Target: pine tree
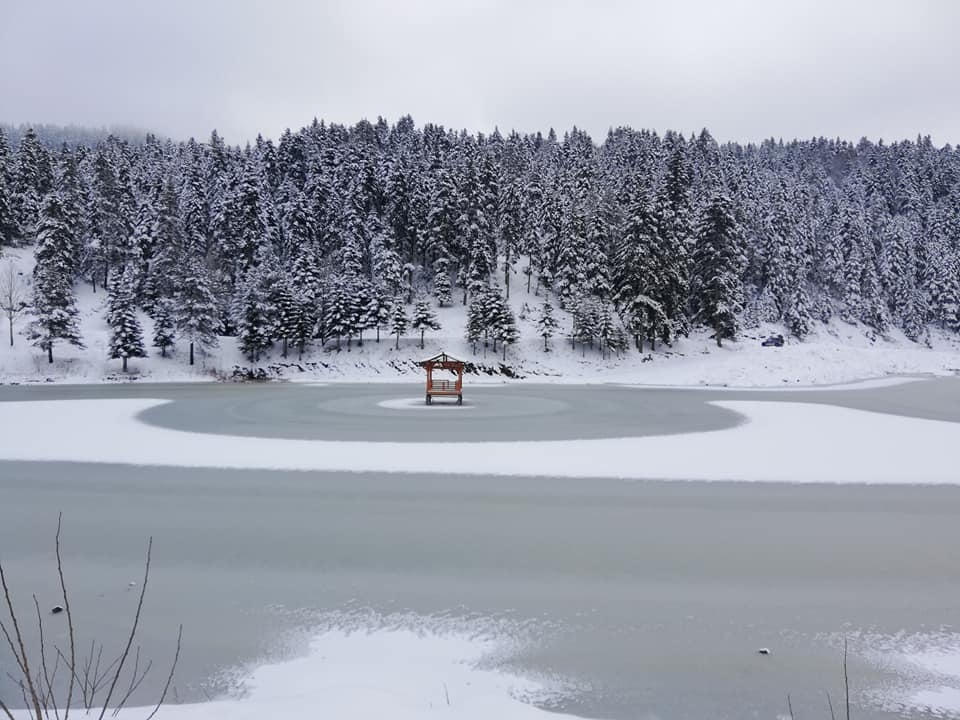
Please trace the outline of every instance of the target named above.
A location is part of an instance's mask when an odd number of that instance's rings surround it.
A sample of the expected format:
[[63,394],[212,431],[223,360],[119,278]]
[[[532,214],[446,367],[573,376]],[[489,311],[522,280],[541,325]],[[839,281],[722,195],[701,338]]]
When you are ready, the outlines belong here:
[[29,128],[21,140],[17,156],[14,174],[17,195],[15,203],[18,210],[17,225],[27,238],[39,237],[39,222],[45,195],[52,189],[53,176],[48,153],[41,143],[33,128]]
[[476,345],[484,336],[486,328],[486,314],[484,298],[475,295],[471,300],[468,309],[467,323],[465,329],[466,337],[467,341],[471,343],[473,353],[476,354]]
[[808,304],[807,295],[804,283],[801,281],[796,284],[784,319],[791,333],[801,340],[810,333],[812,321]]
[[448,307],[452,302],[451,289],[451,283],[448,269],[449,261],[445,258],[437,259],[434,280],[434,295],[440,307]]
[[401,336],[405,334],[408,328],[408,320],[403,302],[401,298],[397,297],[394,300],[390,318],[391,335],[396,336],[396,342],[395,349],[399,350],[399,343]]
[[175,322],[177,331],[189,344],[189,364],[193,366],[195,359],[195,346],[203,352],[216,347],[218,343],[217,334],[220,329],[219,311],[216,298],[211,288],[208,268],[198,259],[192,258],[184,261],[178,274],[175,302]]
[[74,264],[73,255],[74,243],[62,201],[57,192],[48,195],[43,202],[36,228],[37,232],[37,246],[35,254],[33,313],[35,317],[28,330],[29,336],[36,346],[46,351],[49,363],[53,363],[53,347],[56,341],[62,340],[82,348],[71,269]]
[[548,298],[542,305],[537,323],[538,335],[544,338],[544,351],[549,353],[549,340],[554,336],[559,325],[553,314],[553,308]]
[[742,285],[740,274],[742,259],[736,222],[732,213],[730,199],[717,192],[706,206],[700,225],[693,260],[693,275],[691,288],[697,321],[713,329],[717,345],[722,347],[722,340],[735,338],[738,330],[738,314],[742,309]]
[[175,336],[175,324],[174,305],[172,300],[168,298],[160,298],[153,304],[152,317],[154,324],[154,331],[152,339],[153,346],[161,349],[161,357],[166,357],[168,348],[174,346]]
[[506,361],[506,353],[509,346],[518,342],[520,335],[513,312],[505,301],[504,302],[500,305],[496,324],[495,339],[500,341],[502,346],[503,358]]
[[111,329],[109,355],[110,359],[122,359],[122,371],[127,373],[129,357],[146,357],[142,328],[136,314],[135,293],[136,278],[134,268],[128,265],[118,282],[112,283],[108,300],[107,321]]
[[431,307],[428,301],[424,299],[419,299],[415,306],[411,323],[411,327],[421,332],[420,349],[424,349],[424,338],[426,330],[439,330],[441,327],[436,314]]
[[12,163],[12,158],[10,154],[5,133],[0,127],[0,246],[13,244],[18,241],[21,235],[14,199]]
[[274,260],[263,258],[246,275],[240,283],[232,311],[233,321],[236,326],[240,350],[254,363],[258,362],[262,354],[271,348],[274,338],[277,334],[278,318],[278,309],[274,304],[272,293],[277,277],[271,266]]

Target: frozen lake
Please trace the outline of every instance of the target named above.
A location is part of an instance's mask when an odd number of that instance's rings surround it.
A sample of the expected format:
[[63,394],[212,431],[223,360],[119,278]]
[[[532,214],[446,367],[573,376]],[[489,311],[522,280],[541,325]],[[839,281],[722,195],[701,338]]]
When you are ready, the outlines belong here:
[[[495,662],[521,673],[562,680],[561,691],[547,700],[556,709],[598,718],[776,717],[790,692],[797,715],[826,717],[825,689],[838,701],[841,690],[839,636],[852,634],[851,675],[861,717],[887,717],[873,695],[902,679],[857,651],[862,637],[950,631],[960,625],[958,560],[960,487],[795,485],[492,477],[468,475],[247,471],[74,463],[0,462],[0,553],[18,587],[56,601],[51,542],[58,509],[66,513],[68,580],[87,633],[117,635],[127,620],[147,535],[156,539],[143,645],[161,662],[169,652],[177,622],[185,624],[185,645],[177,681],[178,699],[201,699],[225,686],[220,670],[302,649],[303,633],[337,622],[466,626],[513,636],[519,641]],[[419,441],[599,438],[723,429],[741,421],[737,414],[704,403],[716,398],[825,403],[926,419],[960,421],[960,383],[951,378],[866,390],[824,390],[806,393],[724,392],[523,385],[479,388],[468,394],[468,408],[424,412],[379,404],[418,395],[419,385],[3,387],[0,401],[145,397],[174,400],[142,414],[143,422],[192,432],[317,439]]]

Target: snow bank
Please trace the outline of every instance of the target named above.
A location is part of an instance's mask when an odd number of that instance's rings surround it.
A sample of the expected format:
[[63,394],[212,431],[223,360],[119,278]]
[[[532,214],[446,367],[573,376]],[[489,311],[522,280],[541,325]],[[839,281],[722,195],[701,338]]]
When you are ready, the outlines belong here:
[[137,413],[165,402],[160,400],[126,399],[0,403],[0,459],[123,463],[143,465],[305,470],[452,473],[703,480],[858,483],[927,483],[956,484],[955,449],[960,443],[960,424],[887,415],[818,404],[738,401],[713,403],[744,415],[747,422],[726,430],[657,437],[535,442],[444,443],[391,443],[287,440],[190,433],[149,426],[134,419]]

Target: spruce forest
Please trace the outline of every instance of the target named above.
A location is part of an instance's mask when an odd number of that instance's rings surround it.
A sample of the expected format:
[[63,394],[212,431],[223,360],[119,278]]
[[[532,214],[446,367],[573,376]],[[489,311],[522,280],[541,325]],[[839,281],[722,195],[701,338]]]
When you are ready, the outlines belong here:
[[[57,343],[83,344],[76,320],[76,286],[82,282],[106,294],[111,356],[124,359],[177,346],[191,355],[211,349],[219,336],[234,336],[253,362],[273,351],[302,353],[306,347],[340,347],[368,334],[421,337],[437,326],[432,307],[461,303],[468,307],[465,335],[472,342],[500,341],[505,351],[518,337],[506,297],[521,283],[548,300],[540,311],[545,350],[553,332],[579,342],[598,340],[621,351],[671,341],[702,325],[721,343],[757,322],[779,322],[801,339],[818,323],[836,317],[882,334],[893,326],[922,343],[932,327],[960,332],[960,151],[935,147],[928,138],[890,144],[831,140],[718,144],[706,130],[694,136],[617,128],[599,146],[583,131],[541,134],[468,134],[433,125],[417,128],[407,116],[392,126],[382,120],[347,127],[322,122],[244,147],[229,146],[214,132],[207,142],[175,142],[148,135],[139,143],[110,136],[97,143],[53,146],[27,130],[16,147],[0,134],[0,246],[35,246],[36,264],[25,332],[52,363]],[[575,326],[557,328],[550,303],[571,311]],[[145,339],[136,315],[139,308],[153,318],[154,336]]]

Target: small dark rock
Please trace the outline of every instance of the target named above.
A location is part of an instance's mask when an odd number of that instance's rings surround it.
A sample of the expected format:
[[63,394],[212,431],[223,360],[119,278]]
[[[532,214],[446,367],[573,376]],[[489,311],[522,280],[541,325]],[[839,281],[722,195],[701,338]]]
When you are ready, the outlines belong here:
[[771,651],[767,648],[761,648],[756,652],[761,655],[769,655]]
[[51,613],[53,614],[57,614],[62,613],[64,609],[61,605],[57,605],[52,608]]

